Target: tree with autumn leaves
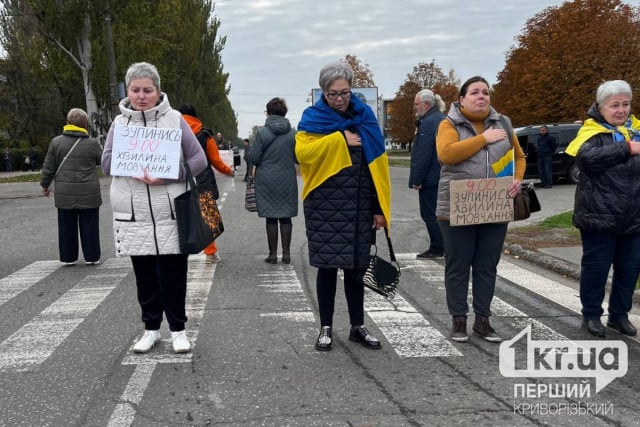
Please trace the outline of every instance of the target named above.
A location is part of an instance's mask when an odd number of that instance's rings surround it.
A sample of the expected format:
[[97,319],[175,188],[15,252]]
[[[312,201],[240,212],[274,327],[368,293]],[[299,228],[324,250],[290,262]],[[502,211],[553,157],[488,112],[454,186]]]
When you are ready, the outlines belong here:
[[423,89],[430,89],[441,96],[447,106],[456,99],[460,81],[456,78],[453,69],[446,76],[433,59],[430,63],[420,63],[414,67],[396,93],[393,101],[389,106],[387,112],[386,134],[395,142],[402,144],[411,144],[415,135],[415,129],[414,100],[417,93]]
[[[596,89],[602,81],[620,79],[628,81],[635,92],[640,94],[640,6],[634,8],[617,0],[576,0],[557,7],[547,8],[527,21],[522,33],[517,39],[517,45],[508,52],[505,67],[498,75],[498,83],[493,86],[492,103],[497,110],[509,116],[516,126],[540,123],[569,122],[585,119],[587,110],[594,101]],[[640,113],[640,95],[633,98],[632,112]]]

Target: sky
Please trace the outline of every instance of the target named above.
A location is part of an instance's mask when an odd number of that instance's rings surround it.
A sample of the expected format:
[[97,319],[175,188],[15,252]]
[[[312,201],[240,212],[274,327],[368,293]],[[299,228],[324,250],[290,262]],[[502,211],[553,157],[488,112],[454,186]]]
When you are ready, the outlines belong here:
[[561,5],[564,1],[452,0],[220,0],[215,3],[215,14],[222,23],[217,34],[227,37],[222,56],[225,71],[229,73],[230,101],[237,114],[239,137],[248,137],[254,125],[264,125],[266,103],[275,96],[284,97],[289,108],[288,118],[295,128],[303,111],[310,103],[309,94],[312,88],[317,88],[320,69],[327,63],[341,59],[347,54],[353,54],[372,71],[379,95],[391,99],[415,65],[434,61],[447,74],[452,68],[461,82],[474,75],[482,75],[492,84],[496,82],[497,73],[504,69],[506,54],[515,44],[517,36],[521,34],[527,20],[548,7]]

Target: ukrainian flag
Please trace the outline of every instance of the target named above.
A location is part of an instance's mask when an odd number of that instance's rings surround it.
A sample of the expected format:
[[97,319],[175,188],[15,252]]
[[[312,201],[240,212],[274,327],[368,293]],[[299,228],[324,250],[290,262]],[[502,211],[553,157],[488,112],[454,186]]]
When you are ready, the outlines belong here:
[[321,99],[314,105],[305,110],[299,123],[295,151],[304,183],[302,194],[303,200],[315,188],[344,168],[351,166],[350,155],[342,133],[345,129],[355,128],[360,136],[364,152],[382,211],[389,227],[391,222],[391,183],[387,156],[384,143],[384,139],[378,123],[372,110],[357,97],[352,94],[350,101],[353,105],[354,117],[346,118],[333,110]]
[[492,165],[492,169],[496,176],[499,177],[514,176],[514,149],[510,149],[504,156],[494,163]]

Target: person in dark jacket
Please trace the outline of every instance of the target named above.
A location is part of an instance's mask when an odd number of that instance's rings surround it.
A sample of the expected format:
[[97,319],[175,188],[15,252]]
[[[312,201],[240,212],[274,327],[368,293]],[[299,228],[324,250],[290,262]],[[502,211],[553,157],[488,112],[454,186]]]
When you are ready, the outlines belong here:
[[295,164],[295,133],[285,116],[288,110],[284,99],[275,97],[266,104],[267,117],[264,126],[257,130],[254,142],[250,147],[247,157],[249,163],[255,165],[255,181],[256,201],[258,216],[266,219],[266,228],[269,254],[265,261],[273,264],[277,264],[278,232],[278,222],[280,226],[280,231],[282,243],[282,263],[290,264],[290,247],[292,235],[292,217],[297,216],[298,208],[298,191]]
[[351,92],[353,72],[345,62],[336,62],[327,65],[320,71],[319,82],[323,95],[315,104],[304,111],[296,135],[296,154],[304,184],[302,194],[310,263],[318,269],[316,285],[320,315],[321,330],[315,345],[318,351],[329,351],[332,346],[332,326],[338,269],[343,269],[345,290],[351,326],[349,339],[372,349],[382,348],[379,340],[372,336],[364,325],[364,287],[362,278],[368,264],[373,231],[390,224],[390,180],[388,162],[382,134],[373,111]]
[[547,126],[541,126],[539,130],[539,135],[536,146],[536,151],[538,158],[538,165],[539,175],[541,182],[541,187],[547,189],[552,187],[552,157],[557,148],[557,141],[555,137],[549,134]]
[[631,86],[623,80],[612,80],[600,85],[596,93],[596,101],[589,109],[587,119],[566,151],[569,155],[573,155],[580,170],[580,179],[576,187],[573,223],[580,231],[583,251],[581,262],[580,291],[584,328],[591,334],[601,337],[605,336],[605,329],[601,321],[602,307],[609,270],[613,264],[613,277],[609,301],[607,326],[625,335],[636,336],[638,331],[628,318],[636,282],[640,273],[640,155],[640,120],[630,114],[632,95]]
[[424,259],[441,258],[444,254],[444,241],[435,214],[440,174],[440,164],[437,157],[435,139],[438,126],[445,117],[442,112],[446,106],[440,96],[435,94],[430,89],[425,89],[415,94],[414,107],[416,114],[417,124],[416,138],[411,150],[411,162],[409,180],[409,188],[419,191],[419,204],[421,217],[425,223],[429,237],[430,248],[418,254],[417,258]]
[[80,108],[72,108],[67,115],[67,123],[64,127],[62,135],[58,136],[51,141],[43,165],[40,184],[44,195],[49,198],[50,192],[49,188],[55,177],[54,203],[58,211],[58,232],[60,261],[68,265],[75,265],[79,254],[78,231],[85,261],[89,265],[99,264],[101,253],[99,227],[99,208],[102,203],[97,168],[101,163],[102,148],[97,141],[89,137],[88,128],[88,114]]

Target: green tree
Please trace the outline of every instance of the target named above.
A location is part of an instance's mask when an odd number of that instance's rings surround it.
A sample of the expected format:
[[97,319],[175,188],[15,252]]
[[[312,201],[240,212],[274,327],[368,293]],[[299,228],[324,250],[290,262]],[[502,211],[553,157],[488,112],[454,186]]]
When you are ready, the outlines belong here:
[[[492,102],[498,110],[509,115],[515,126],[539,123],[572,121],[585,118],[586,111],[594,101],[596,88],[603,80],[622,79],[627,80],[635,90],[640,86],[640,69],[637,64],[637,59],[640,55],[640,6],[633,8],[617,0],[575,0],[556,7],[549,7],[528,20],[514,47],[508,52],[505,67],[498,75],[498,83],[493,87]],[[633,111],[637,111],[640,106],[640,101],[637,96],[634,100]]]

